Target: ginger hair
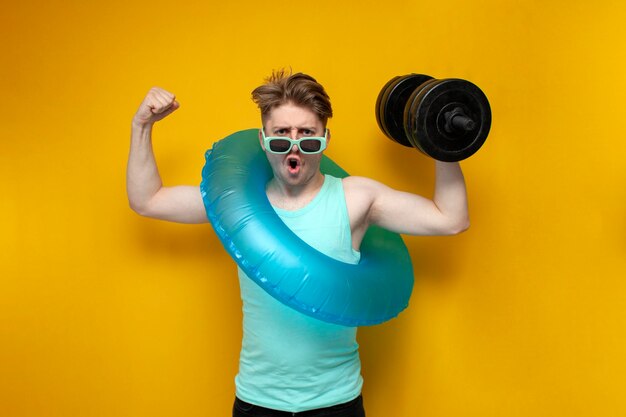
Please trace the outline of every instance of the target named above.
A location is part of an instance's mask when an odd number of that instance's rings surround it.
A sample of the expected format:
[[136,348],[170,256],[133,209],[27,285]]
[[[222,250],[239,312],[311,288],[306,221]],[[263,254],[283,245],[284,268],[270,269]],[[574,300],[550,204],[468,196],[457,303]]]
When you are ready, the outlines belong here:
[[272,110],[277,107],[289,103],[306,108],[314,112],[326,127],[328,119],[332,117],[332,110],[330,99],[323,86],[317,82],[314,78],[306,74],[300,73],[292,74],[283,69],[277,71],[273,71],[272,75],[266,79],[264,84],[256,88],[252,92],[252,100],[256,103],[260,110],[262,119],[264,125]]

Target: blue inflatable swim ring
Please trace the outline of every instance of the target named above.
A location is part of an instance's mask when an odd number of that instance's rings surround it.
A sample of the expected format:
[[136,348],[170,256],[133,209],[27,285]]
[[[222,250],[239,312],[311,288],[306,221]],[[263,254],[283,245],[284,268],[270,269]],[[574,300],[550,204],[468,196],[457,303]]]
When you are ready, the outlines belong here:
[[[413,272],[409,253],[400,236],[378,227],[370,227],[361,244],[361,261],[355,265],[336,260],[317,251],[303,241],[285,225],[272,208],[265,191],[266,183],[274,176],[258,138],[258,129],[250,129],[235,133],[217,142],[206,153],[206,163],[202,172],[201,192],[207,215],[216,233],[228,252],[245,273],[273,297],[297,311],[326,322],[348,326],[358,326],[379,324],[395,317],[407,307],[413,285]],[[343,178],[349,175],[325,155],[320,166],[323,173]]]

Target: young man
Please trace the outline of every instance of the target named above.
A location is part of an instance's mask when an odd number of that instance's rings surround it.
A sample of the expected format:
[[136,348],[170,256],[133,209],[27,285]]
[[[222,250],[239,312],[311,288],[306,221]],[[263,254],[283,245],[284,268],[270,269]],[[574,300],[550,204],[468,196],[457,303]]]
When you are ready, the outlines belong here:
[[[300,238],[318,250],[345,262],[358,263],[360,243],[369,225],[377,225],[397,233],[417,235],[449,235],[463,232],[469,225],[465,184],[459,163],[436,162],[435,192],[432,200],[413,194],[394,190],[376,181],[361,177],[334,178],[320,173],[321,154],[332,138],[325,125],[332,114],[330,101],[323,87],[308,75],[277,72],[251,94],[260,109],[263,127],[259,132],[259,141],[266,154],[274,175],[266,187],[267,196],[279,216]],[[295,415],[305,411],[307,416],[364,416],[361,394],[362,381],[355,329],[323,322],[294,311],[269,296],[240,270],[239,274],[244,314],[244,331],[233,416]],[[127,192],[132,209],[145,216],[182,223],[203,223],[208,222],[199,187],[195,186],[163,187],[152,150],[151,133],[154,124],[180,107],[173,94],[159,88],[152,88],[133,117],[130,152],[127,173]]]

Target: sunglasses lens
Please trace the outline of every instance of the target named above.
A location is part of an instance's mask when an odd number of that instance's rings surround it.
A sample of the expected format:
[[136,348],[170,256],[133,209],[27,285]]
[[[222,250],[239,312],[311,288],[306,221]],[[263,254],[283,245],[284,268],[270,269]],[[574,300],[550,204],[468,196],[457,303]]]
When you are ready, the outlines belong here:
[[321,141],[320,141],[316,139],[304,139],[300,140],[299,145],[300,149],[304,152],[318,152],[321,148]]
[[282,139],[272,139],[269,143],[270,150],[273,152],[283,153],[288,151],[291,147],[291,143],[289,141]]

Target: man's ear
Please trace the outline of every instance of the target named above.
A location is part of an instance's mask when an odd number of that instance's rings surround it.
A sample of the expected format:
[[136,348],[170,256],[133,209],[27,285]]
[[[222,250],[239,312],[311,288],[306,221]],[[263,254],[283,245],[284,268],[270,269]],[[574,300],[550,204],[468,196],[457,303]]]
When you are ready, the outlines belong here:
[[331,138],[331,133],[330,129],[326,129],[327,131],[326,138],[327,146],[330,142]]
[[264,152],[266,150],[264,146],[263,140],[262,129],[259,129],[258,134],[259,141],[260,145]]

